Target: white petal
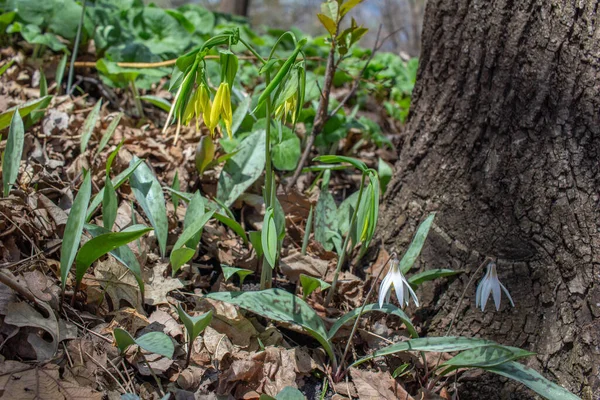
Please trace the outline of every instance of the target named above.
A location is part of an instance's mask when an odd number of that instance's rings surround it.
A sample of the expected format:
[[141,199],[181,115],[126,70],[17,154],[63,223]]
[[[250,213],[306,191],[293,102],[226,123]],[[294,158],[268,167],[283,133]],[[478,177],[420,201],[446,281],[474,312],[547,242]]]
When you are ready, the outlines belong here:
[[380,286],[379,295],[378,299],[380,307],[382,307],[386,298],[387,296],[387,299],[385,302],[389,302],[389,298],[388,294],[390,289],[391,281],[391,275],[389,272],[385,277]]
[[476,294],[476,307],[479,307],[481,302],[481,295],[483,284],[485,280],[485,278],[483,278],[480,282],[477,287]]
[[[412,288],[408,282],[407,282],[405,287],[407,288],[411,295],[414,301],[416,306],[419,307],[419,302],[415,292],[414,292]],[[408,294],[407,296],[407,304],[408,302]]]
[[512,306],[515,307],[514,303],[510,294],[507,289],[503,284],[499,282],[500,285],[503,290],[507,296]]
[[490,280],[486,278],[485,277],[484,280],[483,286],[481,294],[481,307],[482,311],[484,311],[488,299],[491,292],[491,284]]
[[499,311],[500,306],[501,294],[500,284],[499,280],[496,278],[491,281],[491,285],[496,311]]
[[393,276],[393,284],[400,306],[403,307],[404,305],[405,298],[403,288],[403,276],[399,273],[394,273]]

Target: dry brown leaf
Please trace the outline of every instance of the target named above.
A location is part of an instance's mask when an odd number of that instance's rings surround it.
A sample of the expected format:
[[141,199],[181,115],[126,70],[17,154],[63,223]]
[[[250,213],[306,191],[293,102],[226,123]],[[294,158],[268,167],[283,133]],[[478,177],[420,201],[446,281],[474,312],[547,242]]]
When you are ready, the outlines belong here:
[[140,313],[136,309],[130,308],[123,308],[114,312],[114,317],[110,324],[103,332],[110,335],[115,328],[119,327],[126,330],[126,331],[131,332],[135,335],[137,331],[145,327],[151,323],[146,316]]
[[136,308],[139,312],[143,312],[141,305],[141,296],[137,282],[134,276],[127,268],[117,261],[110,255],[105,261],[97,263],[93,273],[100,281],[100,283],[112,301],[113,309],[118,309],[122,306],[122,302]]
[[213,357],[213,361],[220,362],[226,354],[230,354],[234,351],[234,347],[228,337],[224,334],[222,334],[217,331],[209,326],[205,330],[203,334],[204,345]]
[[157,310],[152,313],[149,319],[150,324],[155,323],[162,325],[164,327],[162,330],[164,333],[172,337],[183,336],[183,331],[181,325],[168,313],[162,310]]
[[183,288],[184,286],[179,279],[176,279],[169,276],[163,277],[168,265],[167,263],[157,263],[152,270],[152,279],[145,287],[145,303],[151,305],[168,304],[167,295],[170,291]]
[[44,303],[38,303],[45,308],[50,316],[45,319],[41,314],[28,304],[24,302],[17,303],[10,303],[7,308],[7,313],[4,320],[4,323],[22,328],[27,327],[39,328],[47,332],[54,339],[50,343],[34,333],[29,333],[27,337],[27,341],[33,348],[36,354],[38,361],[47,360],[53,357],[58,348],[59,338],[59,328],[57,319],[52,309]]
[[267,347],[264,352],[265,354],[263,370],[264,380],[263,392],[274,397],[287,386],[291,386],[297,389],[296,380],[296,367],[297,369],[295,354],[288,350],[278,347]]
[[177,383],[183,390],[192,391],[197,390],[201,382],[205,372],[206,372],[206,368],[195,366],[190,366],[179,374],[177,378]]
[[398,399],[409,400],[415,400],[390,376],[388,372],[362,370],[355,368],[351,368],[351,375],[360,399],[363,400],[394,400]]
[[305,255],[303,255],[299,252],[295,252],[282,259],[280,264],[281,270],[288,278],[292,282],[297,282],[300,274],[303,274],[319,278],[321,278],[326,274],[328,266],[328,262],[320,259]]
[[103,394],[85,386],[81,386],[76,382],[65,380],[61,380],[59,376],[59,366],[50,364],[41,367],[31,366],[15,361],[6,361],[0,364],[0,397],[8,396],[12,399],[60,400],[63,399],[100,400],[103,398]]

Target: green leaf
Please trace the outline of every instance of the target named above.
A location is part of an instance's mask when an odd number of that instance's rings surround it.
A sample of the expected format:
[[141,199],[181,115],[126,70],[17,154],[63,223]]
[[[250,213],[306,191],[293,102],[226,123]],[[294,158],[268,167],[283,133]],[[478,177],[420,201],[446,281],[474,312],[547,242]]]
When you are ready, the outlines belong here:
[[364,0],[349,0],[347,1],[341,5],[340,10],[340,16],[342,17],[344,16],[351,10],[363,1]]
[[40,90],[40,96],[38,97],[43,97],[48,95],[48,86],[46,77],[42,69],[40,69],[40,80],[39,84]]
[[415,287],[426,281],[434,280],[438,278],[450,276],[462,273],[463,271],[459,270],[443,269],[435,269],[431,270],[427,270],[420,273],[414,275],[408,278],[408,282],[414,287]]
[[316,15],[322,24],[326,29],[331,36],[335,36],[337,31],[337,26],[336,22],[329,17],[329,16],[319,13]]
[[[291,386],[287,386],[282,389],[276,396],[274,400],[306,400],[306,398],[301,391]],[[273,399],[271,396],[266,395],[262,394],[258,400],[269,400]]]
[[486,370],[514,380],[522,383],[540,395],[548,399],[573,400],[579,400],[579,398],[560,386],[548,380],[532,368],[527,367],[514,361],[510,361],[496,366],[484,368]]
[[242,226],[238,222],[231,218],[222,214],[218,212],[214,214],[214,218],[220,222],[227,226],[238,235],[241,237],[245,244],[248,243],[248,238]]
[[239,103],[237,107],[233,113],[232,122],[232,133],[234,136],[241,125],[244,119],[248,114],[252,98],[248,95]]
[[313,159],[313,161],[322,162],[328,164],[335,164],[345,162],[350,164],[362,172],[366,173],[368,169],[367,165],[363,161],[350,157],[334,155],[322,155],[324,156],[319,156]]
[[[210,211],[210,212],[197,216],[184,230],[182,234],[178,239],[174,246],[172,251],[176,251],[183,248],[185,244],[196,236],[197,236],[207,222],[212,218],[214,211]],[[170,260],[172,265],[173,273],[174,274],[178,271],[185,262],[189,261],[189,258],[182,263],[180,262],[183,261],[180,253],[176,259],[171,258]],[[195,252],[195,245],[193,250],[192,248],[191,257]],[[190,252],[186,252],[186,256],[190,254]]]
[[247,269],[232,267],[222,264],[221,267],[225,281],[229,280],[234,274],[237,274],[240,280],[240,288],[243,284],[243,282],[246,276],[253,274],[253,271]]
[[281,126],[281,139],[279,136],[279,132],[275,129],[271,129],[271,141],[272,145],[271,150],[273,166],[279,170],[286,171],[291,171],[295,169],[301,156],[301,149],[300,140],[296,134],[289,128],[285,126]]
[[220,175],[217,190],[217,198],[223,202],[226,206],[230,206],[238,197],[260,177],[265,165],[265,138],[266,134],[264,130],[259,130],[252,133],[241,142],[239,151],[227,161]]
[[[368,312],[377,311],[398,316],[405,325],[413,338],[417,338],[418,334],[409,317],[405,314],[403,310],[391,304],[385,303],[382,308],[376,302],[365,306],[361,316]],[[328,336],[331,341],[340,328],[350,321],[354,320],[358,315],[362,307],[358,307],[340,317],[331,328],[328,335]]]
[[391,166],[386,162],[379,158],[378,171],[379,178],[381,185],[381,190],[383,195],[387,188],[387,186],[391,179],[393,174],[393,170]]
[[[513,361],[517,359],[527,357],[536,354],[519,348],[514,347],[497,345],[466,350],[453,357],[453,358],[443,363],[444,366],[451,366],[451,370],[464,367],[468,368],[477,367],[481,368],[488,367],[492,367],[509,361]],[[448,368],[444,373],[449,372]]]
[[[135,160],[137,161],[131,163],[127,169],[123,171],[114,178],[111,181],[115,190],[121,186],[125,182],[126,182],[133,173],[144,161],[140,159]],[[104,191],[104,187],[95,195],[90,204],[87,211],[86,221],[89,221],[96,209],[101,203],[103,199]]]
[[161,355],[168,358],[172,359],[174,351],[174,347],[173,342],[169,336],[161,332],[151,332],[143,335],[135,340],[127,331],[117,327],[113,332],[117,346],[121,353],[125,352],[129,346],[136,344],[141,348],[149,352]]
[[103,196],[102,215],[104,227],[110,231],[116,219],[118,206],[118,200],[117,195],[111,180],[110,179],[110,170],[114,159],[123,145],[122,141],[113,152],[108,156],[106,164],[106,171],[104,191]]
[[14,112],[18,109],[20,116],[23,118],[30,114],[34,110],[46,108],[50,102],[53,96],[45,96],[41,98],[29,101],[21,105],[13,107],[4,112],[0,114],[0,130],[4,129],[9,126],[12,120]]
[[212,310],[206,313],[202,314],[198,316],[191,316],[186,313],[181,306],[179,303],[177,310],[179,316],[186,329],[189,344],[192,343],[203,330],[209,325],[212,320],[213,315]]
[[[142,294],[143,299],[145,288],[140,265],[134,253],[127,245],[124,245],[109,252],[113,257],[131,271],[135,278]],[[111,231],[100,226],[89,224],[84,224],[85,228],[93,237],[97,237],[101,235],[111,233]]]
[[114,117],[102,137],[99,145],[96,151],[96,155],[98,155],[104,148],[114,133],[123,115],[123,112],[121,112],[115,117]]
[[102,234],[90,240],[83,245],[79,251],[76,258],[76,281],[80,282],[92,263],[104,255],[139,238],[153,229],[142,225],[133,225],[120,232],[111,232],[106,234]]
[[[175,174],[173,179],[172,188],[175,192],[180,190],[180,185],[178,173],[178,170],[176,170]],[[177,215],[177,209],[179,205],[180,198],[177,194],[173,193],[172,192],[172,196],[171,196],[174,208],[174,214]]]
[[24,127],[22,119],[19,113],[15,112],[12,117],[9,130],[9,134],[6,143],[6,147],[2,159],[3,196],[7,197],[10,191],[11,187],[16,181],[18,174],[22,156],[24,144]]
[[357,191],[351,195],[346,198],[340,205],[337,211],[336,215],[338,226],[338,230],[342,236],[346,236],[349,232],[351,219],[355,209],[358,198],[359,192]]
[[199,142],[196,151],[195,160],[196,168],[200,176],[201,176],[208,165],[213,161],[215,153],[215,147],[211,137],[207,135],[202,137]]
[[[145,163],[141,163],[134,171],[130,179],[130,184],[135,197],[154,228],[160,250],[161,256],[164,257],[166,252],[166,246],[168,231],[168,225],[165,201],[163,193],[160,184],[150,169]],[[130,163],[130,167],[134,165],[139,159],[134,156]]]
[[332,20],[337,22],[340,16],[339,13],[339,6],[337,1],[335,0],[331,0],[329,1],[325,1],[325,2],[321,4],[321,10],[324,15],[328,17]]
[[315,220],[314,224],[315,240],[322,245],[325,250],[330,251],[333,249],[333,243],[330,239],[329,231],[337,232],[338,228],[337,213],[337,208],[332,195],[327,188],[323,188],[320,193],[315,210]]
[[275,268],[278,255],[278,237],[274,217],[273,218],[274,211],[272,207],[269,207],[266,211],[263,222],[263,225],[261,235],[261,246],[263,250],[265,258],[271,268]]
[[139,96],[139,99],[148,102],[157,107],[168,113],[169,112],[170,112],[171,107],[171,103],[169,102],[165,99],[157,96],[149,95],[145,95],[143,96]]
[[262,233],[259,231],[253,231],[249,232],[249,238],[258,258],[260,258],[263,256],[262,241],[261,243],[262,237],[261,239]]
[[75,259],[81,238],[86,216],[86,212],[91,195],[91,174],[84,170],[83,182],[76,196],[68,216],[61,248],[61,258],[60,263],[62,287],[64,291],[68,274]]
[[83,153],[86,151],[88,142],[93,132],[98,118],[102,103],[102,98],[96,104],[92,110],[87,116],[82,128],[82,132],[80,142],[80,152]]
[[255,313],[264,317],[272,319],[280,322],[298,325],[304,329],[322,345],[336,367],[336,360],[334,352],[328,340],[328,335],[324,323],[315,311],[301,299],[286,291],[279,289],[268,289],[263,291],[241,292],[222,292],[210,293],[205,296],[207,298],[217,300],[236,305],[244,309]]
[[318,288],[320,288],[322,291],[327,289],[332,285],[318,278],[306,275],[302,273],[300,276],[300,281],[303,291],[303,299],[305,300],[312,292]]
[[306,255],[306,251],[308,246],[310,235],[312,229],[313,217],[314,209],[312,205],[311,205],[305,227],[305,231],[301,250],[302,255]]
[[55,92],[59,94],[62,83],[66,66],[67,60],[67,54],[65,53],[57,66],[55,76],[57,87],[57,91]]
[[435,217],[435,213],[433,213],[428,216],[426,220],[421,223],[408,249],[405,253],[400,262],[399,267],[403,274],[405,274],[411,269],[419,255],[421,251],[428,234],[431,226]]
[[12,66],[15,61],[15,59],[11,59],[10,61],[5,64],[1,67],[0,68],[0,76],[2,76],[6,71],[7,70]]
[[492,341],[483,339],[460,337],[445,336],[442,337],[418,338],[396,343],[376,351],[372,354],[356,361],[350,366],[354,367],[365,362],[377,357],[384,356],[406,351],[450,352],[467,350],[486,346],[497,345]]

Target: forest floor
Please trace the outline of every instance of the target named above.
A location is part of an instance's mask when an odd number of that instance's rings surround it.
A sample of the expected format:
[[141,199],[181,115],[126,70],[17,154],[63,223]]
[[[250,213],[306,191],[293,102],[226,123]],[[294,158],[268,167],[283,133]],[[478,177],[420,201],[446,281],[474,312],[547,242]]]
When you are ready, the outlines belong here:
[[[213,220],[204,227],[200,244],[191,263],[185,265],[174,278],[168,260],[161,257],[155,237],[151,232],[130,246],[141,265],[146,294],[142,300],[135,278],[111,256],[102,257],[84,276],[80,291],[74,294],[74,282],[69,278],[63,300],[61,296],[61,245],[69,210],[81,184],[83,169],[91,171],[93,195],[104,186],[106,159],[120,142],[124,142],[113,163],[112,175],[127,169],[134,156],[145,160],[163,187],[171,187],[177,172],[181,192],[192,193],[198,189],[203,196],[214,198],[222,165],[217,165],[199,177],[194,158],[201,135],[194,127],[183,127],[178,143],[174,143],[174,127],[162,134],[166,113],[145,103],[144,118],[133,117],[134,104],[128,93],[105,86],[92,69],[77,71],[77,80],[86,93],[72,96],[55,95],[40,122],[26,129],[23,159],[16,184],[8,197],[0,199],[0,267],[17,284],[17,292],[0,283],[0,395],[34,390],[42,398],[118,398],[128,392],[144,399],[160,398],[169,391],[178,399],[259,398],[263,393],[274,397],[288,386],[297,387],[309,398],[352,398],[371,399],[412,398],[390,375],[398,366],[409,360],[419,368],[426,368],[419,357],[407,354],[378,364],[378,369],[352,368],[348,379],[332,385],[331,366],[321,345],[293,326],[282,326],[222,302],[203,298],[204,293],[240,290],[238,278],[224,279],[222,264],[254,271],[240,289],[250,291],[258,289],[260,261],[251,245],[225,226]],[[305,256],[300,252],[310,208],[316,204],[320,185],[311,186],[314,173],[301,175],[297,190],[286,192],[279,188],[277,196],[285,212],[287,233],[282,249],[280,269],[275,273],[274,286],[299,294],[299,274],[321,277],[330,283],[337,259],[336,253],[324,249],[312,236]],[[376,276],[390,256],[383,248],[372,251],[359,263],[352,262],[340,277],[338,295],[327,309],[319,289],[305,299],[329,327],[341,314],[360,307]],[[12,49],[4,49],[1,57],[19,59],[0,79],[0,112],[39,97],[39,67],[43,65],[50,83],[57,59],[46,59],[42,65],[32,65]],[[398,317],[376,313],[362,319],[351,352],[356,357],[409,336]],[[119,327],[137,337],[149,332],[164,332],[176,343],[173,358],[129,350],[121,358],[111,332]],[[260,179],[230,208],[245,231],[260,231],[265,213]],[[186,367],[185,331],[175,308],[181,302],[190,313],[214,312],[212,322],[194,343],[190,366]],[[149,225],[127,182],[117,189],[119,203],[115,224],[117,231],[136,222]],[[176,208],[170,191],[165,190],[169,227],[168,250],[182,232],[186,208],[181,200]],[[338,201],[358,189],[359,173],[334,174],[329,187]],[[80,152],[82,125],[99,97],[105,98],[98,121],[84,154]],[[368,146],[360,148],[359,157],[374,169],[378,155],[393,164],[395,153]],[[120,111],[125,111],[107,147],[97,152],[105,131]],[[352,324],[348,324],[337,333],[334,345],[343,350]],[[419,386],[409,370],[403,379],[408,390],[414,393]],[[350,149],[360,138],[349,134],[339,145]],[[90,222],[101,225],[101,213],[96,213]],[[431,369],[438,360],[437,356],[425,359]],[[169,92],[150,93],[170,99]],[[35,302],[27,301],[27,293],[34,294]],[[50,85],[49,92],[56,94],[56,85]]]

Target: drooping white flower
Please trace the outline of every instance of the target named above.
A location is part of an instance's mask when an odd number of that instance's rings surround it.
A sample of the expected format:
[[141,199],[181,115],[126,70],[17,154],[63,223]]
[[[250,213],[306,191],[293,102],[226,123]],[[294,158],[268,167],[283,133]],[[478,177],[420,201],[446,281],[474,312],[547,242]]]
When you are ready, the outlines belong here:
[[494,262],[490,262],[487,266],[487,270],[486,274],[479,284],[476,291],[476,308],[481,306],[481,310],[484,311],[488,298],[492,293],[496,309],[497,312],[500,308],[501,294],[501,289],[504,291],[512,306],[514,307],[514,303],[506,287],[499,281],[496,269],[496,265]]
[[399,267],[399,262],[397,258],[395,258],[390,261],[390,266],[389,270],[381,284],[379,292],[379,298],[378,298],[380,307],[382,307],[384,303],[389,303],[391,294],[392,287],[394,288],[401,307],[409,304],[409,293],[418,308],[419,305],[418,298],[403,274]]

